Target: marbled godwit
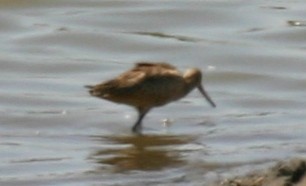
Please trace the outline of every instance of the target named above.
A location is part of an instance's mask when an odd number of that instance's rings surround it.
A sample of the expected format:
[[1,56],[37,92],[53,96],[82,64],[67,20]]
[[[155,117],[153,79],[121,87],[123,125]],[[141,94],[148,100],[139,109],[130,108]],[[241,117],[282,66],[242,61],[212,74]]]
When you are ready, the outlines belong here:
[[201,83],[202,79],[202,74],[200,70],[196,68],[189,69],[183,74],[173,66],[165,63],[137,63],[134,68],[120,75],[114,79],[92,86],[85,86],[90,89],[89,93],[93,96],[108,100],[113,102],[125,104],[135,107],[139,113],[138,118],[132,129],[133,132],[139,132],[141,127],[141,121],[148,112],[148,111],[154,107],[158,107],[179,99],[186,95],[195,88],[197,88],[212,106],[217,107],[204,89]]

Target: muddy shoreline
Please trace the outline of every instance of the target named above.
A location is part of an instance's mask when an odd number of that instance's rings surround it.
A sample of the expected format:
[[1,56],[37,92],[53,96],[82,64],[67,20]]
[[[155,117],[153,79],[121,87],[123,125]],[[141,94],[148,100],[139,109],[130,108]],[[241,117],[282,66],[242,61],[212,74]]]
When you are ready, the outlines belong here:
[[277,164],[266,170],[258,170],[243,176],[240,176],[225,180],[216,185],[223,186],[306,186],[306,159],[291,159],[293,160],[277,162]]

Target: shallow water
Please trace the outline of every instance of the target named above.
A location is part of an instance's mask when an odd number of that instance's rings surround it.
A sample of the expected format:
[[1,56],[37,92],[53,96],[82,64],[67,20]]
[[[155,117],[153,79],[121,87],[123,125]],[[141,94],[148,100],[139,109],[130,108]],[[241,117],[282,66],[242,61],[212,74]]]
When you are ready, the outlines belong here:
[[[0,185],[30,185],[205,185],[215,180],[219,180],[265,166],[276,161],[298,156],[305,156],[306,127],[305,122],[306,70],[306,3],[302,1],[136,1],[27,0],[0,0],[0,103]],[[131,108],[90,97],[83,86],[111,78],[132,67],[136,61],[167,61],[183,70],[189,67],[198,67],[204,71],[204,86],[218,106],[212,109],[196,90],[184,99],[153,111],[144,119],[144,136],[131,135],[130,129],[136,118],[136,112]],[[167,126],[162,126],[164,118],[172,122]]]

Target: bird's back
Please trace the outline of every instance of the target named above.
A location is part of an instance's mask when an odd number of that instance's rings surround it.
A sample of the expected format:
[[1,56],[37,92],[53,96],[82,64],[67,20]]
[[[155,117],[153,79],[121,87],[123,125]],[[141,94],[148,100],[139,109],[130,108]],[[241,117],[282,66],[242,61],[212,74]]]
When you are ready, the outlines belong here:
[[180,98],[185,84],[181,74],[176,68],[171,65],[164,63],[137,63],[134,68],[120,75],[116,78],[97,85],[90,88],[90,93],[94,96],[100,97],[114,102],[127,104],[138,107],[145,107],[158,106],[163,105],[169,102]]

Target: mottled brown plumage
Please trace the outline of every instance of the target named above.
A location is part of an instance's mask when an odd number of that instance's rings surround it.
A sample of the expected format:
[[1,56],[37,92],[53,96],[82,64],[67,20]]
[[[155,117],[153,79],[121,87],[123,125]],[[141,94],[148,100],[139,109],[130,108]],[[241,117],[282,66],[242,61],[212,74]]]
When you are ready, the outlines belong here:
[[172,65],[165,63],[137,63],[134,68],[120,75],[114,79],[110,80],[94,86],[85,86],[89,89],[90,95],[118,103],[126,104],[134,107],[138,110],[139,114],[138,120],[137,120],[132,129],[135,132],[139,132],[142,119],[151,108],[161,106],[173,101],[180,99],[186,95],[195,88],[198,88],[199,90],[211,105],[214,107],[216,106],[201,85],[202,78],[202,74],[200,70],[195,68],[187,70],[184,74],[180,72]]

